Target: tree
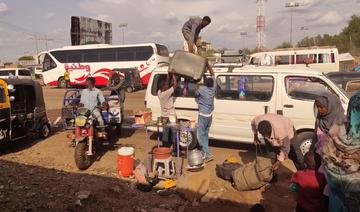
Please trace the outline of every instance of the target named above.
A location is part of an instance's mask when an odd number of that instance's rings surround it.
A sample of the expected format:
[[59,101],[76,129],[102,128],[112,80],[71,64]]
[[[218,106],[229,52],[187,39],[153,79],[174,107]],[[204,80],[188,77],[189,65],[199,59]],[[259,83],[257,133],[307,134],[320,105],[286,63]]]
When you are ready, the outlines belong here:
[[291,48],[292,46],[292,44],[288,42],[283,42],[282,44],[276,47],[277,48]]
[[30,61],[34,60],[34,57],[32,56],[22,56],[18,58],[19,61],[23,61],[30,60]]

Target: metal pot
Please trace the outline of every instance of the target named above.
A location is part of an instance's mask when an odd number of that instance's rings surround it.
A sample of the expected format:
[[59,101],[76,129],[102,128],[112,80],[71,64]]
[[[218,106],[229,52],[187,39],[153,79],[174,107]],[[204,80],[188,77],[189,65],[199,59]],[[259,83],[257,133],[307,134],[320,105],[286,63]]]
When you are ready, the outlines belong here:
[[188,158],[187,158],[188,160],[187,161],[189,166],[193,167],[194,166],[200,166],[204,163],[203,158],[201,153],[202,152],[196,149],[193,150],[190,150],[188,153]]

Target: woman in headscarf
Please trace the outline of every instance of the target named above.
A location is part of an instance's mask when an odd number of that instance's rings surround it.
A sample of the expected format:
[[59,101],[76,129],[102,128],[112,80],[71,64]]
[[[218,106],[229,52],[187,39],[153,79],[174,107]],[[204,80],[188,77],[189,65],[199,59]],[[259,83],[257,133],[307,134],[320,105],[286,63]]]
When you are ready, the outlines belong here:
[[338,119],[331,128],[324,144],[323,149],[322,160],[327,178],[329,189],[329,210],[335,212],[356,212],[360,211],[360,91],[351,98],[348,107],[346,119]]
[[321,162],[322,147],[325,141],[325,139],[329,132],[333,124],[337,121],[344,119],[345,115],[344,114],[344,110],[340,101],[339,97],[333,94],[328,92],[324,92],[324,93],[318,96],[315,100],[315,106],[317,107],[318,111],[316,119],[314,135],[311,149],[315,152],[315,156],[316,168],[319,169]]

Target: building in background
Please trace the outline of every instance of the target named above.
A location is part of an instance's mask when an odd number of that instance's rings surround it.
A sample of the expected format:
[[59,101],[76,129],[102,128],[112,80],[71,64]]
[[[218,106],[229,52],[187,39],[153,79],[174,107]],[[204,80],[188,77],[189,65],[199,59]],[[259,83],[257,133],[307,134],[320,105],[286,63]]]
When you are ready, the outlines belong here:
[[71,16],[71,42],[73,46],[75,45],[98,44],[112,44],[112,24],[107,22],[102,21],[81,16]]

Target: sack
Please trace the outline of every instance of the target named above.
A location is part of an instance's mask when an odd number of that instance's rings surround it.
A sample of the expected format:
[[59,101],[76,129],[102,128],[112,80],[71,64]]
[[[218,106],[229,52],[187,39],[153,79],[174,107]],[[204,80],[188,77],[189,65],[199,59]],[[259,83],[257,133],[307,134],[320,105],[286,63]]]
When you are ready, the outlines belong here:
[[240,191],[251,190],[257,189],[263,186],[271,181],[273,174],[272,164],[272,160],[270,158],[266,158],[257,156],[257,145],[255,145],[256,151],[256,159],[252,162],[245,165],[233,171],[232,176],[235,188]]
[[215,169],[216,171],[217,176],[223,179],[228,180],[232,180],[232,175],[233,171],[241,167],[241,164],[237,163],[231,163],[225,162],[222,164],[217,164]]
[[198,81],[202,78],[205,71],[206,70],[207,62],[206,58],[202,57],[198,55],[194,54],[184,51],[178,51],[180,50],[176,51],[175,52],[171,62],[169,66],[169,71],[170,71],[175,68],[176,73],[183,76],[191,78],[194,80]]
[[271,159],[267,158],[259,157],[257,157],[255,161],[245,165],[233,171],[232,176],[235,188],[240,191],[257,189],[263,186],[269,182],[271,181],[273,172]]

